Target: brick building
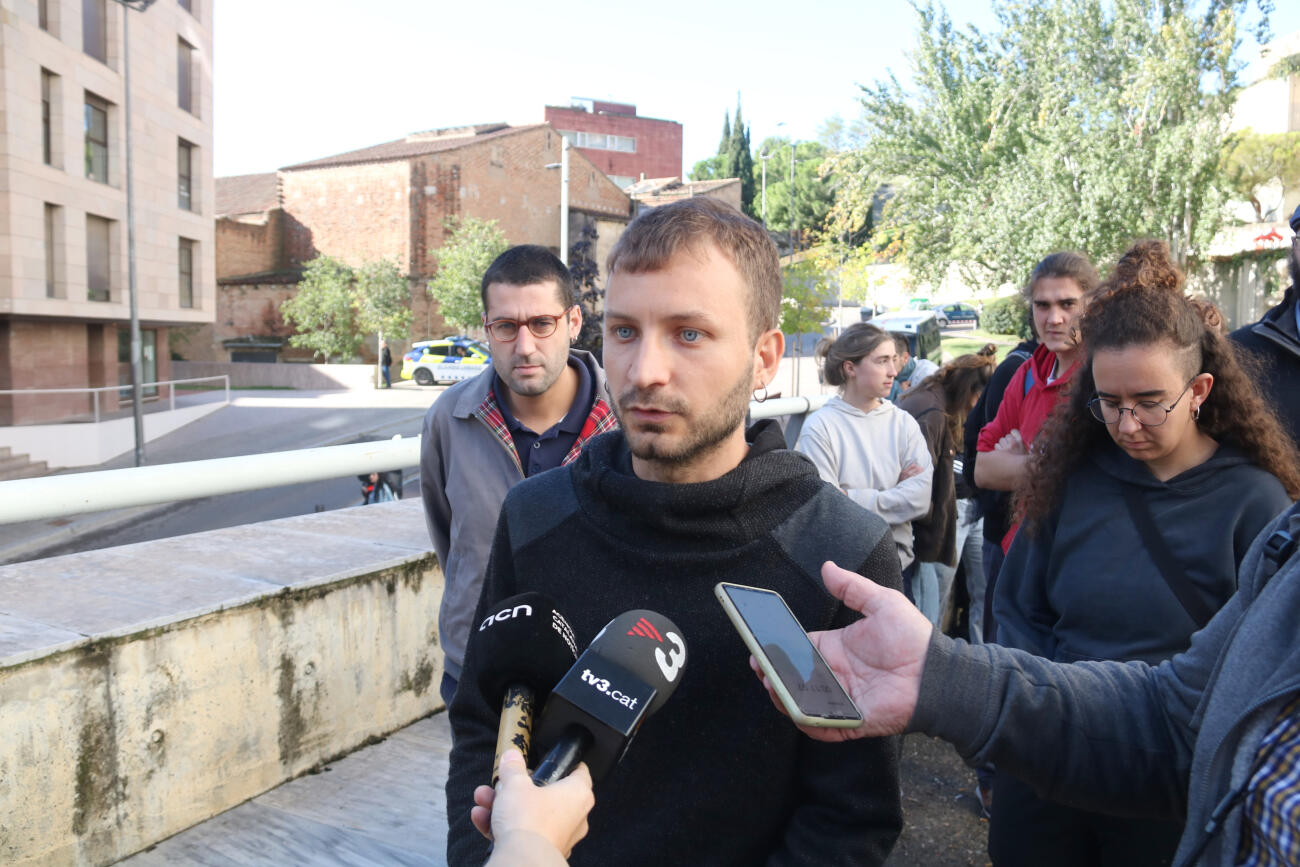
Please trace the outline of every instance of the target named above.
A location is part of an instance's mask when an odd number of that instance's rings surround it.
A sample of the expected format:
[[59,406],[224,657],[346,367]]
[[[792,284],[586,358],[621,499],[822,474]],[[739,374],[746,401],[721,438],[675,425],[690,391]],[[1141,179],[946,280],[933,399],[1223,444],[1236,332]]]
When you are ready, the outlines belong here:
[[682,124],[673,121],[637,116],[636,105],[578,99],[569,106],[545,106],[544,120],[570,140],[573,145],[622,189],[643,178],[681,177],[682,171]]
[[[214,296],[212,146],[212,6],[195,0],[156,4],[140,14],[109,0],[15,0],[0,17],[0,102],[5,120],[0,127],[0,389],[102,387],[129,382],[129,309],[124,142],[123,13],[131,15],[132,120],[138,302],[147,382],[169,378],[169,328],[212,320]],[[0,425],[61,420],[91,412],[89,395],[0,395]]]
[[[448,218],[473,217],[496,220],[510,244],[535,243],[560,251],[560,173],[545,166],[559,162],[561,137],[548,125],[483,124],[414,134],[399,140],[288,167],[271,174],[218,179],[219,218],[217,224],[218,297],[216,323],[193,338],[181,352],[190,360],[271,360],[283,344],[282,360],[294,360],[285,342],[290,332],[279,318],[278,303],[291,295],[302,263],[322,253],[353,264],[380,258],[395,259],[411,283],[412,341],[446,333],[425,287],[437,268],[437,251],[449,237]],[[597,227],[599,261],[631,217],[631,200],[580,152],[570,152],[570,238],[579,238],[583,224]],[[406,342],[394,339],[395,354]]]

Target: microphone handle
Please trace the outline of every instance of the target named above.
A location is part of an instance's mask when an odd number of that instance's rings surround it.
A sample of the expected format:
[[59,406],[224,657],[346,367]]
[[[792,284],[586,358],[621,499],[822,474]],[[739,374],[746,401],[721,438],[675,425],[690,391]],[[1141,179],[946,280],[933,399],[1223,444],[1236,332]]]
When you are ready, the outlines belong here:
[[521,684],[511,684],[507,688],[503,699],[491,783],[494,788],[498,782],[500,761],[504,752],[511,747],[519,748],[527,760],[529,753],[534,712],[534,693],[531,687]]
[[583,754],[591,745],[593,741],[592,735],[584,729],[572,726],[538,765],[531,778],[536,785],[543,786],[559,781],[569,774],[581,760]]

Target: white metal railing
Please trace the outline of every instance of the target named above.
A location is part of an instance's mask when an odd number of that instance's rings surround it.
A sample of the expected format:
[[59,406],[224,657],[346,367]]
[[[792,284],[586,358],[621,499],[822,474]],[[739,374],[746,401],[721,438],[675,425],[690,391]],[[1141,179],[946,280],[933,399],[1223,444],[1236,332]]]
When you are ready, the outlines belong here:
[[[93,405],[93,423],[100,423],[100,392],[119,392],[130,389],[130,385],[118,385],[116,386],[73,388],[57,388],[43,389],[37,388],[0,390],[0,395],[23,395],[73,393],[88,393],[92,395]],[[160,386],[168,386],[169,410],[175,410],[175,385],[218,380],[224,381],[225,396],[223,405],[230,404],[230,378],[228,374],[145,383],[141,385],[141,389]]]
[[401,468],[418,465],[420,437],[390,440],[92,472],[60,475],[0,482],[0,524],[34,520],[129,507],[158,504]]
[[[390,440],[92,472],[59,475],[0,482],[0,524],[37,520],[120,508],[159,504],[415,466],[419,463],[420,437],[395,437]],[[830,395],[817,395],[802,397],[778,398],[749,404],[751,420],[792,416],[785,435],[792,443],[805,416],[821,407]]]

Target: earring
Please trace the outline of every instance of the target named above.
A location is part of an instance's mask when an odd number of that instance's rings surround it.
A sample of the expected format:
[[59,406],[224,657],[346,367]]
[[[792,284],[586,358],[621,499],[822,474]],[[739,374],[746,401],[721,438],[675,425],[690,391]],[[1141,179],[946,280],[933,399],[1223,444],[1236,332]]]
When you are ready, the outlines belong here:
[[1192,413],[1194,422],[1199,420],[1200,414],[1200,406],[1195,406]]
[[[753,400],[760,403],[765,402],[768,398],[768,392],[767,385],[763,384],[759,389],[755,389],[753,395]],[[761,388],[762,396],[758,396],[758,392]]]

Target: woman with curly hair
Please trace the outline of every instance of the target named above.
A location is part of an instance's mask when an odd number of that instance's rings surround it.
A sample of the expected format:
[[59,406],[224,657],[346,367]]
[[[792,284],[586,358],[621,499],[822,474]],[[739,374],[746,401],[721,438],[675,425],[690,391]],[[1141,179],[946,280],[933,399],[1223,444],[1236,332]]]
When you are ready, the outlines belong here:
[[914,553],[918,566],[913,584],[916,606],[937,626],[942,627],[959,558],[964,559],[968,570],[983,570],[981,555],[982,535],[977,528],[975,539],[969,539],[971,529],[977,520],[971,499],[959,499],[954,464],[965,418],[970,414],[988,382],[996,365],[996,346],[988,343],[979,353],[962,355],[945,364],[918,386],[906,392],[898,401],[898,405],[916,420],[926,441],[934,467],[929,514],[912,522]]
[[[1241,367],[1213,306],[1184,297],[1182,277],[1163,242],[1145,241],[1126,252],[1079,322],[1086,358],[1067,397],[1052,414],[1035,443],[1028,480],[1017,498],[1024,524],[1010,548],[995,591],[994,608],[999,626],[999,642],[1057,661],[1138,660],[1154,665],[1187,648],[1191,637],[1235,591],[1238,565],[1257,533],[1300,492],[1295,449]],[[1000,773],[996,783],[989,847],[995,865],[1150,865],[1170,863],[1181,832],[1181,822],[1121,819],[1040,800],[1026,785]]]

